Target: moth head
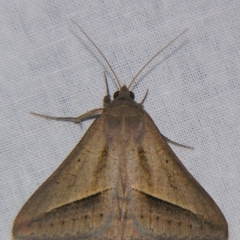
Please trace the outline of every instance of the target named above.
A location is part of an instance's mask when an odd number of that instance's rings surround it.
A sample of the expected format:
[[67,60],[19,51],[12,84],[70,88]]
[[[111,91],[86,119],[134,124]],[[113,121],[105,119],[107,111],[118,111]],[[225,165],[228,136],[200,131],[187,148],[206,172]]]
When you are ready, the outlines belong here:
[[115,99],[119,97],[129,97],[134,100],[135,97],[133,92],[129,91],[127,87],[125,86],[126,85],[122,86],[120,90],[115,92],[113,96],[114,100]]

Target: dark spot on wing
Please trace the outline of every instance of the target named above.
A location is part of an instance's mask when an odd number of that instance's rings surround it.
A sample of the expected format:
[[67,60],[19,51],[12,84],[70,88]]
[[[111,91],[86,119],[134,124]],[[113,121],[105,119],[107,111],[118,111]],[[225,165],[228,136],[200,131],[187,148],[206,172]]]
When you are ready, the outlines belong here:
[[141,169],[144,173],[143,172],[144,180],[148,182],[149,187],[153,185],[151,181],[151,168],[148,162],[148,160],[145,152],[143,148],[141,147],[138,148],[139,165],[141,168]]
[[98,181],[99,177],[101,177],[102,172],[106,170],[106,163],[108,156],[108,149],[106,145],[99,153],[99,155],[98,159],[97,164],[94,170],[94,173],[93,173],[95,176],[96,181]]
[[141,166],[144,170],[146,173],[150,174],[150,166],[147,159],[146,154],[143,148],[141,146],[138,150],[138,154]]

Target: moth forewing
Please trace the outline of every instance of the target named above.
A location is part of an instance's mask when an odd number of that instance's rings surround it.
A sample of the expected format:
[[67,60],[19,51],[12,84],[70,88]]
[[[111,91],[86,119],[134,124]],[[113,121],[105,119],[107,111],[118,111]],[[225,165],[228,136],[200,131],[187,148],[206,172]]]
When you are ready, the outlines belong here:
[[[212,199],[186,169],[173,152],[167,143],[165,138],[159,131],[150,117],[143,108],[141,104],[135,103],[133,95],[126,86],[122,86],[118,92],[114,94],[114,101],[110,101],[109,93],[104,99],[104,108],[94,110],[75,118],[59,118],[36,114],[35,115],[49,119],[79,122],[94,115],[100,115],[93,123],[74,149],[59,167],[39,188],[24,205],[15,219],[12,232],[14,240],[65,240],[88,239],[127,239],[198,240],[226,240],[228,236],[228,228],[226,220],[218,207]],[[97,46],[91,41],[98,50]]]

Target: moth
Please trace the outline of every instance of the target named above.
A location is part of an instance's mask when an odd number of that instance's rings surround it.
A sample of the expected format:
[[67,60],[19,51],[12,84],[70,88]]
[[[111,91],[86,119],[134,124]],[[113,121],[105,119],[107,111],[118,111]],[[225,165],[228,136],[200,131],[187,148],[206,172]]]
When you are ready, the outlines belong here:
[[111,101],[108,88],[107,94],[104,98],[104,108],[95,109],[75,118],[59,118],[32,113],[35,115],[49,119],[79,122],[90,117],[98,115],[95,120],[75,148],[58,168],[37,190],[24,205],[14,221],[12,233],[14,240],[68,240],[91,239],[119,239],[123,240],[138,239],[185,240],[228,240],[228,225],[221,211],[213,200],[186,169],[168,145],[169,140],[161,134],[151,118],[143,108],[143,104],[134,102],[134,95],[129,89],[136,78],[146,65],[183,33],[178,36],[149,60],[133,79],[129,86],[121,86],[115,73],[103,54],[83,30],[78,26],[84,34],[96,48],[106,61],[117,81],[120,89],[114,93],[114,100]]

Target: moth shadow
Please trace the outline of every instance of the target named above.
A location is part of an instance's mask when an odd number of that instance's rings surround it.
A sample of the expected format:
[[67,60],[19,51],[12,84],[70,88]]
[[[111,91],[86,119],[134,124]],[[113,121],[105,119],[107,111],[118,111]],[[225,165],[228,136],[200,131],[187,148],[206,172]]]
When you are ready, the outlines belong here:
[[180,46],[179,46],[173,50],[172,49],[171,53],[167,54],[162,60],[154,65],[148,69],[146,71],[143,75],[139,77],[139,79],[135,82],[133,83],[132,90],[144,79],[151,73],[160,65],[164,63],[166,60],[170,58],[180,50],[186,45],[188,41],[183,42]]

